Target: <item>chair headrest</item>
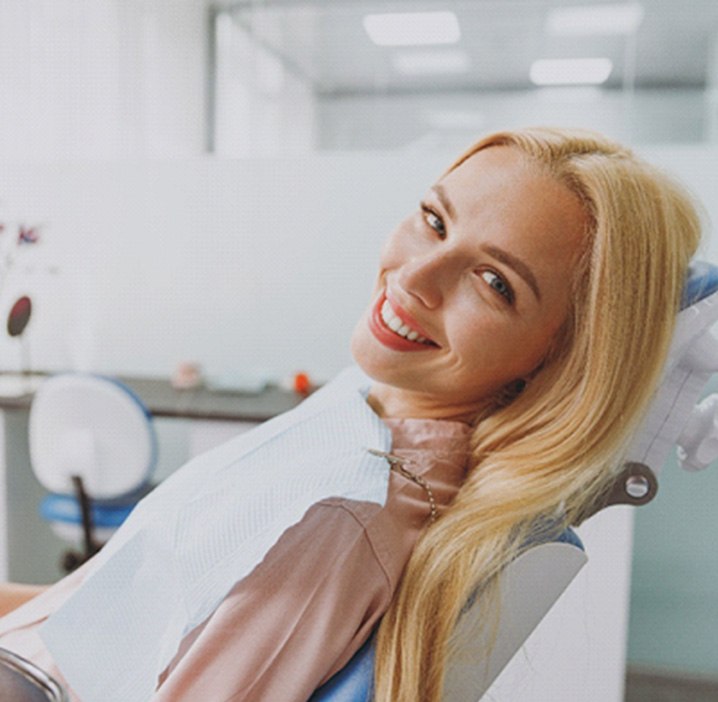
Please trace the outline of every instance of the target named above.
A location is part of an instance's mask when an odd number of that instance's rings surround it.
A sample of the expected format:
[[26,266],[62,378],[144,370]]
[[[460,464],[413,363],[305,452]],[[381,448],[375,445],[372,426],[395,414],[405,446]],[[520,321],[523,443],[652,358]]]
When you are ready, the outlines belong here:
[[689,266],[681,300],[681,310],[688,307],[718,291],[718,267],[705,261],[694,261]]

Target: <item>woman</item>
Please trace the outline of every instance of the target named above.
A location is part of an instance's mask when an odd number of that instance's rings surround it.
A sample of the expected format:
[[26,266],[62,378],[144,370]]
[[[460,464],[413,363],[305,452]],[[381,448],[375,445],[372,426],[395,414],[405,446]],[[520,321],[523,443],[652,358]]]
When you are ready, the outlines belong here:
[[[302,700],[346,663],[379,621],[375,697],[380,702],[432,702],[441,699],[444,665],[453,627],[466,600],[478,588],[489,612],[495,576],[520,550],[533,531],[549,522],[558,530],[581,521],[612,480],[627,443],[656,386],[671,337],[686,267],[699,242],[699,223],[689,200],[677,186],[618,146],[591,133],[530,129],[487,137],[462,156],[428,192],[414,214],[397,227],[383,252],[374,296],[352,339],[353,356],[372,381],[366,401],[391,431],[391,474],[385,502],[328,495],[309,507],[203,620],[171,641],[171,658],[153,684],[152,700]],[[2,620],[0,645],[30,657],[62,678],[65,671],[36,635],[39,624],[71,614],[74,593],[90,590],[103,573],[104,563],[90,577],[82,570]],[[146,502],[145,514],[180,486],[195,487],[188,469]],[[69,637],[53,649],[61,658]]]

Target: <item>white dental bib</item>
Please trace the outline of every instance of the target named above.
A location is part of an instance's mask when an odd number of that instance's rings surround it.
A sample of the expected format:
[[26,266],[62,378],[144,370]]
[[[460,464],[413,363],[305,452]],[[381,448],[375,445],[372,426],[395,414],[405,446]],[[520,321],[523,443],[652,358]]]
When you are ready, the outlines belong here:
[[93,562],[88,576],[79,590],[42,625],[39,633],[64,677],[83,702],[144,702],[152,697],[159,676],[173,658],[183,637],[212,613],[240,579],[248,575],[287,528],[297,523],[314,503],[331,496],[385,504],[390,468],[386,460],[367,451],[391,451],[391,433],[365,401],[370,380],[353,367],[294,409],[189,462],[142,501]]

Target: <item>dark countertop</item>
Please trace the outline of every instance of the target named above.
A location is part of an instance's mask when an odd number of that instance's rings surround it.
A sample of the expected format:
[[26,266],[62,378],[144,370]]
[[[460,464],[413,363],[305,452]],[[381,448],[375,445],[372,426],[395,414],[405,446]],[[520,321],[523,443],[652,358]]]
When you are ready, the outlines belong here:
[[[142,399],[154,416],[181,418],[200,420],[213,420],[263,422],[296,406],[303,398],[296,393],[271,386],[258,393],[250,393],[210,390],[202,387],[190,390],[176,390],[167,379],[143,377],[117,377]],[[32,392],[23,395],[0,397],[0,410],[28,410],[32,400]],[[31,377],[35,380],[48,374],[33,373]]]

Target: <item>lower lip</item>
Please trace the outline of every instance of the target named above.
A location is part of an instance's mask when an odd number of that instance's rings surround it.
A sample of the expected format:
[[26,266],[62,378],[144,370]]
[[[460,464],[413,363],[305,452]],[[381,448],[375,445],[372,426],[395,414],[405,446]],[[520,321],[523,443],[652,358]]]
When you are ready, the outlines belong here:
[[381,309],[386,298],[383,294],[374,306],[369,319],[369,327],[374,336],[385,346],[392,350],[404,352],[405,351],[426,351],[436,347],[404,338],[396,334],[387,327],[381,316]]

